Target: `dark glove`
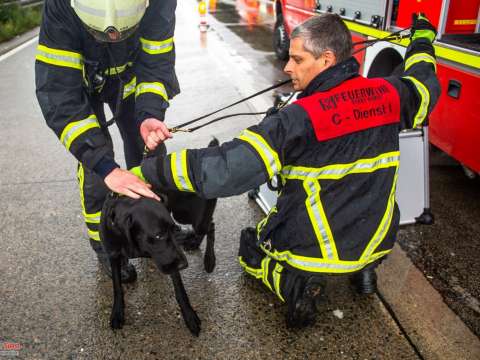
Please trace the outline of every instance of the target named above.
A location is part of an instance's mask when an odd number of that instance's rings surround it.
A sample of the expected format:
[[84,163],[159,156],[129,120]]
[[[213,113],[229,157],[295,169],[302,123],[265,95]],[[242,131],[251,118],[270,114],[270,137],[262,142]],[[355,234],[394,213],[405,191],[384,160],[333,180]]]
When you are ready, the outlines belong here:
[[419,13],[420,14],[412,14],[411,38],[412,42],[413,41],[420,38],[425,38],[432,42],[433,42],[435,38],[437,33],[435,28],[423,14]]

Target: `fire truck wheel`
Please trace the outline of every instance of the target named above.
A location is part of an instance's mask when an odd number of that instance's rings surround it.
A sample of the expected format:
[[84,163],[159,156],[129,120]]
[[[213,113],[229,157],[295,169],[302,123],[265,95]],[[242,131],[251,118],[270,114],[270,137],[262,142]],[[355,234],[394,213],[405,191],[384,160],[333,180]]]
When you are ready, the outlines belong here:
[[276,55],[279,60],[288,60],[289,53],[289,49],[290,41],[284,23],[282,15],[278,15],[277,20],[275,24],[273,38],[273,45]]

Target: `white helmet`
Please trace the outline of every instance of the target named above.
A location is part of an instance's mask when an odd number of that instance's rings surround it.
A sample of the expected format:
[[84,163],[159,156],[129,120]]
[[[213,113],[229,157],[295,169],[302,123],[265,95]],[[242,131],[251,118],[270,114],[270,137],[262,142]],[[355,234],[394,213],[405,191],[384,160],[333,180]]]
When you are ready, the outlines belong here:
[[135,32],[149,4],[149,0],[71,0],[71,5],[75,12],[83,23],[85,24],[87,29],[97,40],[105,42],[116,42],[124,40]]

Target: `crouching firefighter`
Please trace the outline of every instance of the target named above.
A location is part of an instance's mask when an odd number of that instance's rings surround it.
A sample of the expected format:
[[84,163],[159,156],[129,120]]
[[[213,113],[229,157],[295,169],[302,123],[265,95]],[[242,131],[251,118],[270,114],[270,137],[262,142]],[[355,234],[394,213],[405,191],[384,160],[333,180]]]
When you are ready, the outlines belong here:
[[[169,99],[179,93],[179,87],[174,68],[175,62],[174,35],[176,0],[46,0],[44,4],[35,68],[37,97],[47,123],[65,147],[78,161],[78,177],[83,214],[88,230],[91,246],[96,252],[102,267],[111,276],[110,265],[101,245],[98,232],[102,206],[106,195],[109,190],[136,198],[140,196],[157,197],[146,184],[126,170],[122,170],[114,159],[112,140],[108,131],[104,110],[104,103],[109,104],[123,141],[126,164],[128,168],[140,164],[145,143],[151,150],[172,135],[163,122]],[[123,258],[122,282],[130,282],[136,279],[135,268]]]
[[325,275],[349,275],[358,293],[370,294],[376,290],[375,268],[393,248],[399,223],[399,210],[394,198],[399,166],[399,131],[422,126],[437,100],[440,88],[435,74],[436,62],[432,43],[436,31],[425,18],[415,20],[402,76],[368,79],[358,75],[359,65],[351,55],[352,45],[350,32],[337,14],[322,14],[301,24],[292,32],[288,62],[284,70],[292,78],[294,89],[302,91],[296,102],[266,116],[260,123],[245,130],[236,138],[217,147],[175,152],[165,157],[148,158],[142,163],[140,175],[155,186],[196,193],[207,198],[228,197],[255,188],[278,175],[282,185],[276,205],[256,227],[243,230],[241,234],[239,256],[240,263],[247,273],[260,280],[287,305],[287,327],[301,327],[314,323],[316,315],[315,303],[323,296]]

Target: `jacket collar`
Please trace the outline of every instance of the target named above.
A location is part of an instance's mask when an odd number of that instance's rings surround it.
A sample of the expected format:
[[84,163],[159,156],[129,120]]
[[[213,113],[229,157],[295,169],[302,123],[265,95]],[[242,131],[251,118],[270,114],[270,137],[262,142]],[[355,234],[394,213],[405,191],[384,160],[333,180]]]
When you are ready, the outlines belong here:
[[338,85],[344,81],[353,77],[358,76],[359,64],[355,58],[352,57],[329,68],[322,72],[318,75],[311,81],[307,87],[297,98],[301,98],[312,95],[314,93],[320,91],[326,91]]

